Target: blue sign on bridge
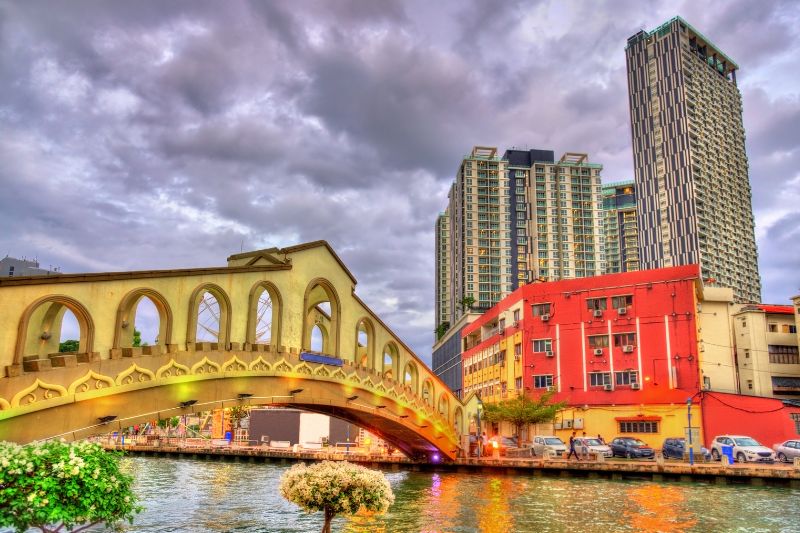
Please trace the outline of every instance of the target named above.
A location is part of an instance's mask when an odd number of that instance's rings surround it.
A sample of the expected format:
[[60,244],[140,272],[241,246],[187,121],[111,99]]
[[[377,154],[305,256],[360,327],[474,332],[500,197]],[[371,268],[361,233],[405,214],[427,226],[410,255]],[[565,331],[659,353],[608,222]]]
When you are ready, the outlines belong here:
[[321,354],[306,352],[301,352],[299,357],[301,361],[305,361],[309,362],[318,363],[335,366],[343,366],[343,360],[335,357]]

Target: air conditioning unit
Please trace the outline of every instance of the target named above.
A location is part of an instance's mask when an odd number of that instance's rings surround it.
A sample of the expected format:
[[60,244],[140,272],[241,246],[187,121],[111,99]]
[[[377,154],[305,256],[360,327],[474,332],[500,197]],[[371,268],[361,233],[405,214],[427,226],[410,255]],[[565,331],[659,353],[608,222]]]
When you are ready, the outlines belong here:
[[549,321],[550,319],[550,314],[548,313],[544,314],[543,313],[540,317],[543,322]]
[[611,391],[613,390],[613,386],[610,384],[605,384],[604,386],[604,390],[607,391]]
[[514,356],[514,360],[517,361],[521,360],[520,359],[520,355],[516,354]]
[[555,422],[554,425],[554,429],[558,430],[562,429],[562,423],[560,422]]
[[596,318],[601,318],[603,315],[603,311],[599,309],[597,309],[593,311],[593,316]]
[[634,346],[632,345],[625,345],[622,347],[622,351],[625,353],[632,353],[634,350]]
[[571,419],[564,419],[562,423],[562,428],[565,429],[572,429],[573,427],[573,420]]
[[555,387],[553,386],[549,386],[546,388],[547,392],[553,392],[555,391]]
[[515,328],[519,327],[519,323],[516,321],[515,320],[512,324],[512,327]]
[[601,348],[598,348],[594,349],[594,355],[597,356],[601,356],[604,354],[604,350]]
[[639,383],[632,383],[631,385],[631,389],[634,390],[639,390],[641,387]]
[[505,335],[505,330],[503,329],[499,329],[498,334],[502,336]]
[[618,308],[617,311],[619,315],[626,315],[627,313],[627,308],[625,307],[620,307],[622,308]]
[[549,350],[545,352],[546,357],[554,357],[554,352],[551,350]]

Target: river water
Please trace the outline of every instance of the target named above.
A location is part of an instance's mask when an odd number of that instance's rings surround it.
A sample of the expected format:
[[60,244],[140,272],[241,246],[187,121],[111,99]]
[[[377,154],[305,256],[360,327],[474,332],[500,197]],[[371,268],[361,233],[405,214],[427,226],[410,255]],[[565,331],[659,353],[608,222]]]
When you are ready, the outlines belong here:
[[[339,532],[552,532],[685,531],[708,532],[800,532],[800,490],[774,487],[722,486],[700,483],[596,480],[440,472],[385,471],[397,499],[387,514],[336,518],[333,530]],[[313,532],[322,530],[322,514],[307,514],[281,497],[278,488],[280,477],[290,466],[270,463],[258,464],[217,462],[184,459],[128,457],[123,459],[124,469],[137,477],[135,489],[146,508],[127,530],[139,532]]]

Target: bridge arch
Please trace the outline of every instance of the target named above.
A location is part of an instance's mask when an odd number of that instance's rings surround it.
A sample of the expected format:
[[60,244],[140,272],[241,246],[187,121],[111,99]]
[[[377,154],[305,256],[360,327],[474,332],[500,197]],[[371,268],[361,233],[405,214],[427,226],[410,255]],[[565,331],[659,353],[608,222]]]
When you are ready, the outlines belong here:
[[452,416],[450,412],[450,403],[449,398],[446,391],[441,391],[438,398],[437,407],[438,412],[449,421],[452,420]]
[[162,294],[155,290],[145,287],[141,287],[132,290],[123,297],[118,307],[112,348],[130,347],[132,345],[136,312],[139,303],[143,298],[147,298],[154,304],[159,316],[159,322],[158,345],[165,345],[172,344],[173,313],[169,304]]
[[259,344],[258,340],[257,330],[259,323],[259,305],[262,294],[266,292],[270,299],[271,303],[271,313],[270,334],[269,345],[281,347],[281,343],[283,304],[282,297],[280,292],[276,285],[268,281],[260,281],[251,288],[249,297],[248,318],[246,334],[246,342],[252,345]]
[[398,366],[400,355],[397,345],[393,341],[389,341],[384,346],[381,362],[381,375],[385,378],[393,379],[397,381],[402,381],[402,376],[398,376]]
[[365,316],[357,321],[355,336],[355,348],[354,361],[356,365],[370,369],[375,369],[375,346],[376,342],[375,335],[375,328],[372,320]]
[[424,403],[427,405],[432,407],[434,404],[434,397],[435,391],[433,381],[428,377],[423,381],[422,386],[421,395]]
[[80,301],[65,295],[53,295],[40,298],[29,305],[22,314],[18,328],[13,365],[22,366],[25,355],[36,355],[40,358],[50,353],[58,352],[58,346],[60,337],[61,321],[66,310],[71,311],[77,320],[80,330],[79,353],[89,353],[93,351],[95,331],[93,320],[87,308]]
[[412,393],[415,395],[419,395],[419,369],[417,365],[413,360],[409,359],[404,366],[402,377],[403,384],[411,389]]
[[454,410],[453,419],[453,426],[456,434],[461,435],[464,433],[464,419],[463,410],[461,406],[457,406]]
[[[341,318],[341,303],[333,284],[324,278],[315,278],[308,284],[304,295],[302,339],[302,349],[311,350],[311,343],[312,331],[315,325],[326,325],[321,331],[327,331],[327,335],[321,351],[330,355],[340,356],[339,337]],[[325,317],[325,312],[318,307],[324,302],[330,302],[330,316]]]
[[216,299],[219,306],[219,328],[217,342],[222,348],[226,347],[230,341],[231,320],[232,310],[231,302],[229,297],[223,289],[217,285],[212,283],[204,283],[195,288],[190,297],[189,304],[189,310],[186,340],[187,348],[197,343],[197,333],[198,317],[201,301],[205,293],[209,293]]

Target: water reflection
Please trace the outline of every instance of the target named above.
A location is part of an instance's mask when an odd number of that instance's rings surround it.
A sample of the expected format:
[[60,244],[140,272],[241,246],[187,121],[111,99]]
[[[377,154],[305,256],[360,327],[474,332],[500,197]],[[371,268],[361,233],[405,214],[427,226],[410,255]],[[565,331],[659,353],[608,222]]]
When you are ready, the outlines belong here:
[[[386,472],[396,496],[395,504],[384,515],[365,514],[334,519],[334,531],[351,533],[484,532],[553,532],[576,531],[599,532],[636,531],[693,532],[754,531],[800,531],[800,490],[790,489],[679,483],[625,482],[585,479],[545,478],[528,475],[515,477],[486,474]],[[319,531],[322,526],[321,513],[309,514],[279,497],[278,486],[280,477],[290,465],[230,463],[154,458],[125,458],[124,467],[136,475],[136,489],[146,509],[127,530],[133,532],[263,532],[300,533]]]

